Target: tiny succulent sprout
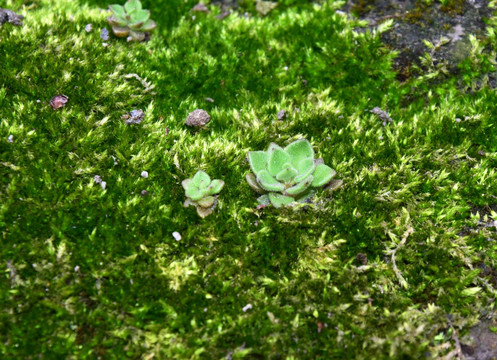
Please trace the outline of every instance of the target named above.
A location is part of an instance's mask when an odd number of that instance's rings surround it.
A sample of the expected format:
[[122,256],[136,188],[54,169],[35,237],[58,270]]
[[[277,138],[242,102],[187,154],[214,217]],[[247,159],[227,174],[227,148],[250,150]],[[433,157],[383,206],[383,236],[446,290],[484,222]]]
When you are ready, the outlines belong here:
[[109,6],[110,11],[113,12],[111,16],[107,18],[108,23],[112,26],[113,33],[118,37],[127,37],[135,41],[143,41],[146,37],[146,33],[147,33],[155,29],[156,25],[154,21],[150,19],[150,11],[142,9],[142,3],[138,0],[128,0],[123,6],[115,4]]
[[251,151],[248,155],[249,164],[253,173],[247,174],[246,179],[250,187],[262,195],[258,199],[258,203],[263,206],[272,205],[277,208],[291,204],[295,201],[302,202],[313,196],[316,188],[320,188],[329,182],[336,173],[333,169],[326,165],[322,159],[314,159],[314,151],[309,141],[302,139],[294,142],[283,148],[272,142],[267,151]]
[[182,185],[185,190],[187,200],[183,203],[185,207],[192,205],[196,207],[197,212],[200,217],[204,218],[213,212],[217,204],[217,196],[224,186],[224,181],[216,179],[212,181],[208,174],[203,171],[199,170],[194,176],[193,178],[183,180]]

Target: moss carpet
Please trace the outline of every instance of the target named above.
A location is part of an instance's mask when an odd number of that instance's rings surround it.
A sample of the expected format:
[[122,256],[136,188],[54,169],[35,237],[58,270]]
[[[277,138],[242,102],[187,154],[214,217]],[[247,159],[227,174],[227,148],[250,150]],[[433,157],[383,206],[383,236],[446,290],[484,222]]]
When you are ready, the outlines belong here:
[[[443,65],[427,56],[407,80],[400,83],[392,66],[396,53],[380,43],[379,34],[393,26],[392,20],[371,28],[339,11],[344,2],[284,0],[265,17],[258,14],[255,1],[245,0],[237,12],[219,20],[220,8],[209,4],[210,13],[192,12],[195,0],[142,1],[158,25],[149,42],[128,43],[111,35],[107,42],[100,39],[100,30],[106,26],[108,2],[100,0],[2,0],[0,6],[25,15],[22,28],[5,23],[0,29],[0,225],[2,276],[0,282],[0,357],[7,359],[319,359],[450,358],[459,354],[462,340],[479,318],[494,313],[497,284],[497,236],[492,221],[497,220],[497,95],[489,83],[496,70],[497,22],[491,17],[485,38],[471,37],[472,49],[455,74],[446,72]],[[271,141],[284,146],[299,138],[308,138],[318,156],[334,169],[344,185],[333,192],[319,191],[312,204],[283,208],[257,208],[256,195],[245,182],[248,150],[265,150]],[[192,207],[184,209],[185,192],[180,183],[200,169],[225,182],[216,211],[202,221]],[[198,107],[208,111],[212,120],[202,129],[192,129],[183,124],[187,115]],[[139,124],[127,125],[120,117],[134,109],[144,109],[145,119]],[[49,106],[51,97],[62,94],[68,97],[67,104],[56,111]],[[387,111],[393,122],[385,124],[371,111],[375,106]],[[105,189],[94,181],[96,175],[106,182]],[[280,110],[286,110],[288,118],[277,120]]]

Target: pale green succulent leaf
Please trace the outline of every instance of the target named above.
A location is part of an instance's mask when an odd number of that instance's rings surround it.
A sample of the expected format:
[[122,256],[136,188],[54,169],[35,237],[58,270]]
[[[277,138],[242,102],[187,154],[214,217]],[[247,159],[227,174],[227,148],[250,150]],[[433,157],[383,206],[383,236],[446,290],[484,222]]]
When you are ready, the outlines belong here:
[[291,195],[293,196],[298,195],[304,192],[311,184],[313,180],[313,176],[309,175],[306,179],[300,182],[296,185],[290,188],[286,189],[285,194]]
[[268,195],[271,203],[274,207],[279,208],[283,206],[289,205],[290,203],[294,202],[294,198],[277,193],[271,192]]
[[116,26],[123,27],[127,25],[127,23],[126,19],[113,15],[112,15],[107,18],[107,22],[112,26]]
[[135,11],[143,9],[140,1],[138,0],[129,0],[124,4],[124,8],[128,14],[130,14]]
[[254,174],[260,173],[258,172],[262,170],[266,169],[268,160],[268,154],[264,151],[250,151],[248,155],[249,164]]
[[298,174],[294,179],[293,181],[297,183],[303,181],[301,180],[305,179],[314,172],[316,166],[313,159],[309,158],[305,158],[300,161],[297,165]]
[[183,188],[186,190],[191,187],[192,187],[193,184],[192,179],[187,179],[183,180],[181,184],[182,184]]
[[283,191],[284,189],[284,185],[279,182],[266,170],[262,170],[257,173],[257,181],[263,189],[264,189],[268,191]]
[[330,181],[336,173],[337,172],[328,166],[323,164],[319,164],[316,168],[313,174],[314,179],[312,183],[311,184],[312,187],[319,187],[324,185]]
[[206,194],[210,195],[214,195],[219,193],[221,191],[225,184],[224,181],[218,179],[214,179],[210,184],[205,190],[206,190]]
[[126,27],[116,26],[112,26],[113,33],[118,37],[124,37],[128,36],[129,32],[129,29]]
[[213,211],[214,210],[209,207],[196,206],[197,214],[202,218],[204,218],[212,213]]
[[120,5],[116,4],[113,4],[108,6],[113,15],[117,17],[125,18],[126,14],[124,7]]
[[134,41],[143,41],[145,38],[145,33],[143,32],[139,32],[130,30],[129,34]]
[[314,157],[314,150],[308,140],[302,139],[303,140],[298,140],[286,146],[284,150],[290,155],[292,164],[297,167],[300,162],[304,159],[308,158],[313,159]]
[[201,199],[204,195],[202,193],[197,187],[194,186],[187,188],[185,192],[186,196],[193,200],[193,201],[197,201]]
[[283,170],[285,164],[290,162],[290,157],[283,149],[279,148],[280,149],[276,148],[274,150],[270,151],[269,152],[268,166],[268,170],[271,175],[275,176],[282,170]]
[[265,190],[261,187],[257,181],[256,176],[252,173],[250,173],[246,175],[246,179],[249,186],[254,190],[259,193],[265,193]]
[[154,30],[156,27],[156,23],[152,20],[149,19],[147,22],[145,22],[141,28],[142,31],[146,31],[148,32]]
[[271,204],[268,194],[266,194],[257,198],[258,203],[261,205],[267,206]]
[[288,182],[294,177],[298,174],[298,172],[290,163],[286,163],[281,171],[276,174],[276,178],[278,181],[282,181],[286,183]]
[[199,205],[203,207],[210,207],[214,204],[215,200],[214,196],[207,196],[201,199],[197,202],[198,204]]
[[150,11],[148,10],[137,10],[130,15],[130,22],[132,26],[142,26],[145,22],[149,20],[150,16]]
[[210,176],[205,172],[201,170],[198,170],[196,174],[195,174],[193,178],[193,182],[195,185],[196,186],[200,188],[201,182],[205,183],[206,181],[207,185],[203,187],[206,187],[210,184],[211,180]]

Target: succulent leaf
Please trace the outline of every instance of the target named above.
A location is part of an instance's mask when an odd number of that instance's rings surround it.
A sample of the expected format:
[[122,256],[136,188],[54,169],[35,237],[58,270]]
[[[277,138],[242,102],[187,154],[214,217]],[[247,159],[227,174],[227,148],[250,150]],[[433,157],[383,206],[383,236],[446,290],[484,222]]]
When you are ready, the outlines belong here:
[[143,32],[138,32],[130,30],[129,33],[129,34],[133,40],[138,41],[143,41],[145,38],[145,33]]
[[107,22],[112,26],[126,26],[127,22],[128,21],[124,18],[117,15],[112,15],[107,18]]
[[273,206],[277,208],[288,205],[293,202],[294,202],[294,198],[277,193],[271,192],[268,195],[270,201]]
[[198,204],[199,205],[203,207],[210,207],[214,204],[215,200],[214,196],[208,196],[201,199],[197,202]]
[[187,179],[183,180],[181,184],[182,184],[183,188],[186,190],[191,187],[192,187],[193,184],[192,179]]
[[280,191],[284,190],[284,185],[279,182],[266,170],[261,170],[257,175],[257,180],[259,184],[260,184],[262,188],[268,191]]
[[150,16],[150,11],[148,10],[137,10],[130,15],[130,22],[131,26],[142,26],[145,22],[149,20]]
[[127,27],[113,26],[112,29],[114,34],[118,37],[124,37],[128,36],[129,32],[129,30]]
[[316,168],[313,174],[314,179],[312,183],[311,184],[312,187],[319,187],[324,185],[329,182],[336,173],[337,172],[328,166],[323,164],[319,164]]
[[256,176],[252,173],[246,175],[246,179],[249,186],[254,190],[259,193],[265,193],[265,191],[258,183],[256,179]]
[[200,187],[202,180],[205,184],[206,181],[207,185],[203,187],[205,187],[210,184],[211,180],[209,175],[203,171],[201,170],[199,170],[194,176],[192,180],[195,185],[196,186],[200,188],[201,186]]
[[285,164],[291,161],[290,157],[283,149],[279,148],[274,148],[274,150],[270,151],[269,154],[268,164],[267,168],[270,174],[274,176],[275,176],[282,170],[283,170]]
[[110,6],[108,7],[115,17],[116,16],[124,18],[126,14],[123,6],[117,4],[108,5]]
[[249,164],[254,174],[256,174],[260,171],[266,168],[268,160],[268,154],[264,151],[250,151],[248,155]]
[[224,181],[218,179],[214,179],[210,184],[205,190],[206,190],[208,195],[214,195],[220,192],[222,188],[223,188],[225,184]]
[[314,150],[308,140],[302,139],[303,140],[298,140],[286,146],[284,150],[289,154],[292,159],[292,163],[296,168],[300,162],[304,159],[308,158],[313,159],[314,157]]
[[128,14],[130,14],[135,11],[137,10],[141,10],[142,8],[141,2],[138,0],[129,0],[124,4],[124,8]]
[[152,20],[149,19],[147,22],[145,22],[141,28],[142,31],[144,31],[148,32],[154,30],[156,27],[156,23]]
[[313,176],[309,175],[306,179],[300,182],[296,185],[290,188],[288,188],[285,192],[285,194],[292,195],[294,196],[303,193],[311,184],[313,180]]
[[213,211],[214,210],[209,207],[196,206],[197,214],[202,218],[204,218],[212,213]]
[[204,196],[200,190],[197,187],[193,186],[192,186],[185,190],[185,192],[186,196],[190,198],[194,201],[198,201],[199,200]]
[[287,182],[288,182],[294,177],[298,174],[298,172],[290,163],[286,163],[283,167],[283,169],[276,175],[276,179],[280,181]]
[[266,195],[259,196],[257,200],[260,205],[269,206],[271,202],[270,201],[268,194],[264,194]]
[[296,183],[300,182],[304,179],[305,179],[314,172],[315,168],[314,160],[309,158],[308,158],[301,160],[297,165],[297,169],[299,174],[293,179]]

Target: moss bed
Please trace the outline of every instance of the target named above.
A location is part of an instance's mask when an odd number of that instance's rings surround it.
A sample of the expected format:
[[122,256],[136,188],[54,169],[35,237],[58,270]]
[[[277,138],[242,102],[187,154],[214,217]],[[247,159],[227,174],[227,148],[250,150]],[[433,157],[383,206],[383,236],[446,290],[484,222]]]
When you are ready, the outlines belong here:
[[[0,357],[7,359],[243,359],[319,359],[446,358],[460,354],[464,337],[481,318],[494,315],[497,289],[497,182],[497,94],[488,81],[496,71],[497,21],[489,18],[486,37],[472,38],[472,49],[455,74],[449,74],[427,57],[410,78],[400,83],[392,66],[396,54],[382,45],[379,35],[394,24],[389,20],[372,29],[339,11],[344,2],[283,0],[265,18],[257,13],[255,1],[244,1],[237,12],[219,20],[220,8],[210,4],[209,13],[191,12],[196,0],[142,1],[158,25],[148,42],[128,43],[111,35],[105,46],[99,32],[107,26],[107,0],[3,0],[0,5],[24,15],[23,26],[1,25],[0,29],[0,257],[4,271],[0,283]],[[257,196],[245,182],[247,151],[266,149],[271,141],[283,146],[305,137],[325,163],[335,169],[343,185],[333,192],[319,191],[312,204],[281,208],[257,208]],[[205,219],[198,218],[194,207],[184,208],[185,192],[180,183],[200,169],[225,182],[216,211]],[[192,129],[183,124],[188,114],[199,107],[209,112],[212,120],[202,129]],[[140,124],[127,125],[121,115],[142,108],[146,116]],[[68,97],[67,104],[56,111],[49,106],[51,97],[62,94]],[[385,124],[371,111],[375,106],[387,111],[393,122]],[[105,189],[93,180],[97,174],[106,184]],[[286,110],[288,118],[278,120],[280,110]]]

